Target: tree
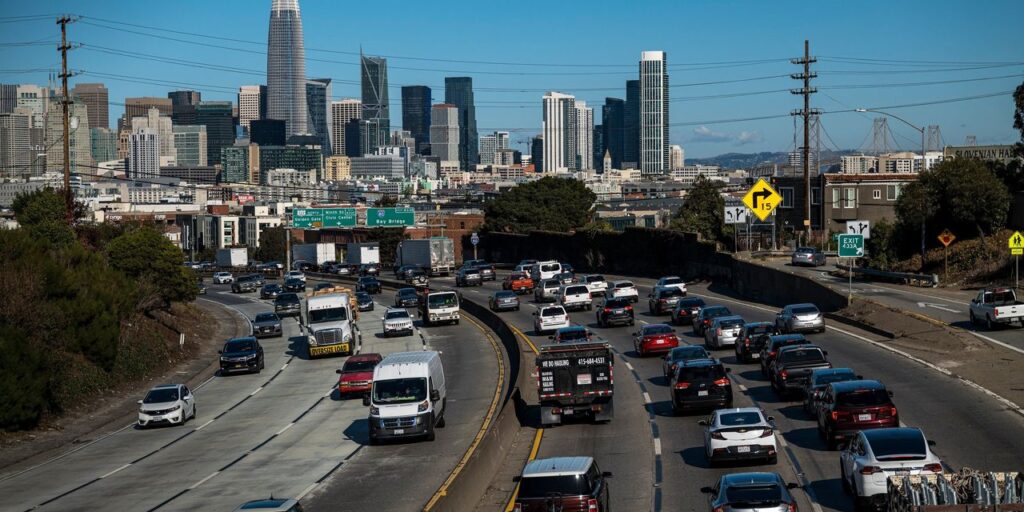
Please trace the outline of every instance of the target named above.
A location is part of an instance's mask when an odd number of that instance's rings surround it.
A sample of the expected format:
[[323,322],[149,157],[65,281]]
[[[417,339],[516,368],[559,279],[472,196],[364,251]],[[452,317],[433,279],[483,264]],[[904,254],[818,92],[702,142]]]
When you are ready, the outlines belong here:
[[910,183],[901,189],[896,205],[896,211],[899,221],[908,228],[920,226],[920,249],[923,263],[926,247],[926,225],[928,221],[935,213],[936,205],[933,193],[924,183],[919,181]]
[[688,193],[684,203],[677,212],[670,224],[671,229],[699,233],[705,240],[720,240],[723,236],[724,210],[725,202],[719,191],[719,186],[703,176],[699,176]]
[[579,180],[547,176],[536,181],[520,185],[506,192],[485,205],[485,231],[527,233],[531,231],[547,231],[566,232],[580,228],[590,222],[596,195]]
[[74,232],[67,224],[65,216],[66,209],[63,195],[51,188],[44,188],[28,193],[18,195],[12,203],[12,208],[15,213],[15,217],[19,224],[41,240],[47,241],[55,246],[65,246],[74,240]]
[[108,244],[107,253],[111,266],[133,278],[147,280],[155,285],[157,292],[166,305],[171,302],[193,300],[197,291],[193,272],[182,265],[182,252],[161,233],[150,227],[140,227],[117,237]]
[[1007,217],[1010,201],[1010,195],[1005,185],[981,162],[971,159],[958,164],[954,160],[947,166],[954,175],[952,186],[946,190],[946,199],[950,207],[949,214],[964,224],[972,224],[981,238],[984,247],[985,235],[1003,227]]
[[286,261],[286,239],[287,229],[283,227],[271,227],[263,230],[260,235],[259,240],[259,246],[256,252],[256,258],[262,262],[277,261],[282,262]]
[[379,199],[375,203],[375,207],[382,208],[391,208],[397,206],[398,202],[397,198],[389,194],[385,194]]
[[1021,135],[1021,141],[1017,145],[1018,154],[1024,155],[1024,82],[1015,89],[1013,95],[1015,106],[1013,127],[1019,131]]

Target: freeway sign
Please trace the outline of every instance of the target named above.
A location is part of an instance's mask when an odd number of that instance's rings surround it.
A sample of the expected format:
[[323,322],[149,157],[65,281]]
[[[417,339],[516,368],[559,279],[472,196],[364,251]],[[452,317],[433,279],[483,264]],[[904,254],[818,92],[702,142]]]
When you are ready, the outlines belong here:
[[323,209],[302,208],[298,208],[293,211],[293,226],[299,228],[320,228],[323,224]]
[[755,183],[743,198],[743,203],[763,222],[781,202],[781,196],[762,178]]
[[870,239],[870,221],[864,220],[854,220],[852,221],[846,221],[847,233],[850,234],[860,234],[866,239]]
[[743,206],[730,206],[728,205],[724,207],[724,220],[726,224],[747,224],[747,208]]
[[356,210],[353,208],[328,208],[323,210],[323,227],[352,227],[356,225]]
[[841,234],[839,237],[839,242],[838,257],[860,257],[864,256],[864,239],[863,235],[855,234]]
[[480,239],[477,233],[473,232],[470,239],[472,245],[475,246],[479,244]]
[[382,227],[397,226],[410,226],[415,224],[415,216],[413,208],[369,208],[367,211],[367,226],[373,227],[376,226]]

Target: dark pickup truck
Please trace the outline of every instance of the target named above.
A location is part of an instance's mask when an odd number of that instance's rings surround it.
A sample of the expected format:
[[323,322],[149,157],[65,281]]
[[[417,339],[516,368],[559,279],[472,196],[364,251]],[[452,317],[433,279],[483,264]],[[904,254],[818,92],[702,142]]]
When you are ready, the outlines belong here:
[[583,342],[570,344],[546,345],[542,346],[536,359],[536,366],[542,425],[547,426],[561,423],[564,416],[588,416],[599,422],[611,421],[613,414],[613,353],[607,344],[600,342]]
[[796,390],[803,390],[813,370],[831,368],[831,364],[827,359],[827,351],[813,345],[792,345],[781,348],[771,366],[770,377],[772,389],[779,395]]

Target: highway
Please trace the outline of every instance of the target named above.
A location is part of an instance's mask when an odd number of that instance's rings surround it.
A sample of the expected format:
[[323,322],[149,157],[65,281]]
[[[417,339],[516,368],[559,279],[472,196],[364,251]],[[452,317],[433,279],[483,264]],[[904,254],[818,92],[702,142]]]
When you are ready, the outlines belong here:
[[[538,457],[573,455],[593,455],[602,469],[615,473],[610,485],[613,510],[706,510],[707,499],[698,489],[714,483],[721,474],[746,471],[777,471],[788,480],[806,485],[797,495],[804,510],[852,511],[852,501],[844,495],[839,484],[838,452],[828,452],[817,434],[815,423],[804,415],[799,401],[777,399],[755,365],[736,364],[731,348],[716,354],[732,371],[735,406],[759,405],[775,418],[784,452],[776,466],[709,468],[704,460],[702,427],[696,424],[702,415],[672,417],[668,386],[661,374],[661,357],[637,358],[632,350],[632,327],[597,328],[593,312],[571,312],[573,323],[585,325],[612,345],[619,355],[616,371],[615,419],[606,425],[573,424],[544,429]],[[871,344],[880,338],[848,328],[830,326],[825,333],[808,335],[811,340],[829,351],[829,357],[836,367],[849,366],[867,378],[881,379],[895,395],[894,400],[906,425],[921,427],[937,444],[933,449],[952,469],[966,466],[989,470],[1017,470],[1024,461],[1024,443],[1020,442],[1024,419],[983,393],[935,371]],[[691,285],[690,294],[702,297],[710,304],[723,304],[749,321],[772,321],[777,309],[740,300],[713,286]],[[532,296],[522,296],[523,306],[519,312],[499,313],[538,345],[548,340],[532,332]],[[647,313],[646,298],[654,281],[633,278],[641,293],[636,324],[666,322],[669,317],[653,317]],[[462,288],[465,299],[486,303],[487,297],[500,287],[500,281],[477,288]],[[703,343],[686,327],[676,327],[685,343]]]
[[[441,351],[449,386],[447,427],[439,430],[436,441],[368,446],[366,410],[359,399],[341,400],[334,388],[343,358],[308,360],[295,318],[284,319],[285,337],[260,340],[266,352],[266,367],[262,374],[215,376],[195,388],[198,417],[184,426],[140,430],[129,425],[46,464],[29,469],[13,468],[0,476],[2,510],[232,510],[245,501],[269,497],[302,497],[307,510],[335,510],[342,504],[345,510],[412,510],[422,507],[458,463],[476,434],[494,396],[499,370],[494,348],[476,323],[464,321],[459,325],[424,329],[409,337],[379,338],[384,307],[394,303],[391,293],[377,294],[375,311],[362,313],[358,324],[363,334],[362,352],[391,352],[428,349]],[[232,295],[226,285],[209,285],[207,299],[229,306],[249,318],[273,307],[252,294]]]

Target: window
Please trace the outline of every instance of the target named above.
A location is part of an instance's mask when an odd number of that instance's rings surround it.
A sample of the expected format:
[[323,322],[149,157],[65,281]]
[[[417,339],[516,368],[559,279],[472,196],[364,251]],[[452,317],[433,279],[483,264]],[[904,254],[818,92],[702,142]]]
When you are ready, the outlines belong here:
[[822,200],[822,190],[818,188],[811,188],[811,205],[820,205]]
[[845,188],[844,191],[843,204],[843,208],[856,208],[856,188]]
[[898,199],[902,187],[899,185],[889,185],[885,188],[887,189],[886,196],[887,201],[894,201]]
[[780,207],[788,209],[794,207],[794,187],[780,187],[779,191],[782,197]]
[[836,209],[840,208],[840,202],[841,190],[838,188],[832,188],[832,208]]
[[881,190],[879,189],[873,189],[872,192],[872,198],[875,200],[880,200],[881,198]]

